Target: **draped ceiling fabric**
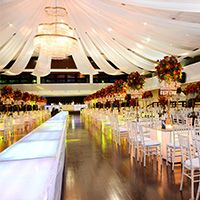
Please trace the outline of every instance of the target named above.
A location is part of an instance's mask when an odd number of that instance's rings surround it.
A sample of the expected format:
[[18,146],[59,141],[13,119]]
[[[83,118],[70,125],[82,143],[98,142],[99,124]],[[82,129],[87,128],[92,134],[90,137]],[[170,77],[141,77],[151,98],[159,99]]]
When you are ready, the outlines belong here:
[[[181,61],[185,57],[193,55],[197,52],[200,45],[200,0],[57,0],[57,6],[61,6],[66,8],[68,16],[62,20],[69,24],[74,30],[75,36],[77,40],[75,51],[71,53],[78,70],[83,74],[94,74],[98,73],[91,64],[88,58],[89,56],[101,70],[108,74],[114,75],[136,71],[143,73],[154,71],[157,60],[162,58],[166,55],[177,55]],[[55,6],[55,0],[39,0],[35,1],[29,0],[0,0],[0,71],[8,75],[17,75],[24,71],[31,57],[36,54],[34,51],[33,40],[37,30],[38,24],[49,20],[46,16],[44,10],[45,6]],[[45,76],[51,72],[51,58],[45,56],[43,52],[39,52],[37,64],[33,72],[34,75],[41,76]],[[5,69],[9,62],[14,60],[13,64],[9,69]]]

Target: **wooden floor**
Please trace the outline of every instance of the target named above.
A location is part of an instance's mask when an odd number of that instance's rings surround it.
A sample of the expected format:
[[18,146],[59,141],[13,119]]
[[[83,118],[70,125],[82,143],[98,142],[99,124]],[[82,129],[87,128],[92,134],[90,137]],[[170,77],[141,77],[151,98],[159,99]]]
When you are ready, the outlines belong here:
[[[147,161],[147,166],[145,169],[141,163],[129,158],[128,149],[125,141],[120,148],[113,143],[110,132],[108,131],[102,135],[102,131],[90,123],[85,125],[80,120],[79,115],[74,115],[70,117],[70,123],[67,135],[66,161],[64,174],[63,185],[62,200],[141,200],[188,200],[190,197],[190,182],[185,177],[183,193],[179,192],[181,170],[179,165],[176,167],[174,173],[172,173],[170,167],[167,167],[164,161],[161,169],[155,160],[151,160]],[[197,189],[196,184],[195,186],[195,192]]]

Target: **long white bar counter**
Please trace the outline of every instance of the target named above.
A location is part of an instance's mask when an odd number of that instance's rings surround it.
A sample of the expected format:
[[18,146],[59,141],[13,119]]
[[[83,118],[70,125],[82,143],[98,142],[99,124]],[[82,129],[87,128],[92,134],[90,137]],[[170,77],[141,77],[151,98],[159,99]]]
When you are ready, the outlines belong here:
[[32,131],[27,135],[16,143],[3,151],[0,155],[0,186],[1,192],[0,199],[3,200],[59,200],[61,195],[61,189],[63,169],[64,165],[65,149],[66,125],[66,118],[68,114],[67,112],[61,112],[47,121],[37,128]]

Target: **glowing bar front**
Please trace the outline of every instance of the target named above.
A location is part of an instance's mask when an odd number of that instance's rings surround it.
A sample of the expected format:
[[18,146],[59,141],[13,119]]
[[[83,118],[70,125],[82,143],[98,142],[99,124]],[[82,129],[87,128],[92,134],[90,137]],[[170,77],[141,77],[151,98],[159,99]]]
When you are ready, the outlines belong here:
[[20,140],[16,143],[5,150],[0,154],[0,176],[1,200],[60,200],[62,177],[64,163],[65,149],[66,124],[66,120],[67,112],[61,112],[31,132],[26,136]]

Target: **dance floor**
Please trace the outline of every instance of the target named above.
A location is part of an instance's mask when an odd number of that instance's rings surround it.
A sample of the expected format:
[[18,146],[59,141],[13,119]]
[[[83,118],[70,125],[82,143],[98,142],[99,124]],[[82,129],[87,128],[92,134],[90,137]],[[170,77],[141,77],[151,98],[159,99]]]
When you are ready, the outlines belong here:
[[[66,161],[64,176],[62,200],[141,200],[188,200],[190,197],[190,183],[185,177],[183,193],[179,192],[181,172],[180,165],[175,167],[175,171],[173,174],[169,165],[167,168],[164,161],[162,168],[155,162],[147,162],[147,167],[145,168],[138,162],[134,159],[129,159],[128,149],[125,141],[120,148],[118,147],[112,142],[109,130],[105,134],[101,134],[101,131],[90,124],[89,126],[84,124],[78,115],[72,115],[70,118],[70,124],[68,129],[67,138]],[[197,185],[195,185],[195,191],[197,191]]]

